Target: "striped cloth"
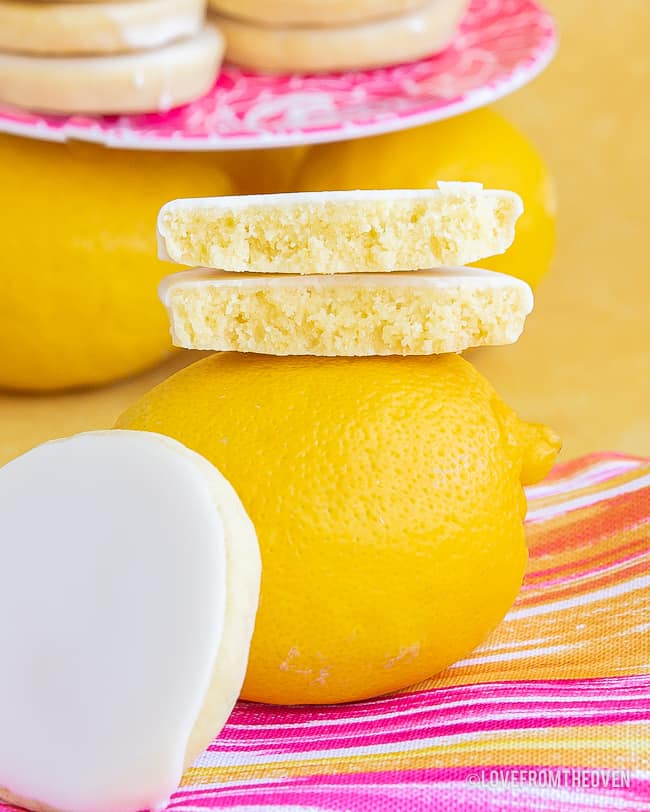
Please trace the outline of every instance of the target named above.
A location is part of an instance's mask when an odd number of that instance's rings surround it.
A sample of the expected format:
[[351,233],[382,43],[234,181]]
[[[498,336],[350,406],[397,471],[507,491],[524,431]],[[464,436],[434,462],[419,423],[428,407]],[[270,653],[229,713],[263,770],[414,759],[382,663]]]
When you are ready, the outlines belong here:
[[545,482],[529,489],[528,533],[530,561],[525,582],[513,610],[483,646],[439,676],[396,695],[340,707],[285,708],[239,703],[224,731],[186,775],[169,808],[181,812],[205,810],[283,810],[294,812],[387,812],[517,810],[551,811],[650,810],[650,461],[613,454],[596,454],[557,467]]

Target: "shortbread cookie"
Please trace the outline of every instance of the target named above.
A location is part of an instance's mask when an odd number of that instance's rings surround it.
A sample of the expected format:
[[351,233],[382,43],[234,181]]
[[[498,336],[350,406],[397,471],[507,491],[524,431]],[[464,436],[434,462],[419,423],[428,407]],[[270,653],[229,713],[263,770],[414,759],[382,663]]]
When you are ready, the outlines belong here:
[[160,47],[176,40],[197,35],[203,26],[205,15],[205,0],[119,0],[115,2],[83,3],[53,3],[30,0],[0,0],[0,51],[33,54],[68,55],[95,55],[125,52]]
[[210,6],[219,13],[229,16],[269,25],[335,26],[385,17],[397,16],[413,9],[423,6],[429,0],[275,0],[271,3],[266,0],[210,0]]
[[223,36],[211,25],[195,36],[157,49],[115,56],[83,57],[42,57],[0,53],[0,102],[41,112],[67,114],[113,114],[164,111],[193,100],[209,90],[219,70],[224,48]]
[[439,183],[439,189],[323,192],[175,200],[164,205],[158,217],[159,252],[160,258],[190,266],[205,266],[221,270],[266,273],[321,274],[425,269],[434,267],[464,265],[505,251],[513,241],[515,224],[523,209],[521,199],[511,191],[485,190],[477,183]]
[[429,0],[424,6],[395,17],[335,27],[315,27],[267,26],[215,13],[214,18],[226,37],[226,59],[235,64],[255,70],[278,73],[308,73],[370,69],[418,59],[438,52],[445,48],[451,39],[468,5],[468,0]]
[[279,355],[356,356],[377,355],[420,355],[462,351],[471,347],[515,343],[533,306],[532,292],[526,283],[506,275],[470,268],[461,268],[386,274],[347,274],[332,276],[278,276],[225,273],[199,269],[173,275],[162,282],[160,294],[169,314],[173,341],[179,347],[207,350],[229,350]]
[[0,781],[0,798],[33,809],[51,809],[69,812],[126,812],[164,808],[183,772],[225,724],[243,683],[259,593],[260,561],[254,529],[233,489],[207,460],[167,437],[143,432],[112,431],[86,434],[42,445],[0,469],[0,566],[4,582],[0,591]]

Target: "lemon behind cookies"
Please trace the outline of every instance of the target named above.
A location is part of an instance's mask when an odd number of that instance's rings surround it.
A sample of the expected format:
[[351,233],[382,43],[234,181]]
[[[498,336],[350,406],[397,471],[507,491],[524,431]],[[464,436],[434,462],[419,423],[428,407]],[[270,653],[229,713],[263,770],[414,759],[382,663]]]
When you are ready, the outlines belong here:
[[485,108],[443,121],[406,131],[339,143],[316,146],[309,149],[298,170],[292,188],[302,192],[335,189],[354,189],[431,188],[439,181],[480,181],[487,187],[513,190],[522,198],[525,210],[518,222],[515,242],[506,254],[476,263],[482,267],[519,277],[535,287],[549,270],[555,247],[556,227],[556,199],[553,179],[543,158],[530,140],[496,110]]
[[0,135],[0,185],[4,198],[2,233],[3,260],[0,269],[0,389],[44,391],[101,384],[139,372],[161,361],[171,350],[167,319],[156,294],[157,285],[167,272],[166,266],[155,258],[155,221],[160,205],[183,190],[190,195],[231,193],[231,182],[212,155],[202,154],[116,151],[83,144],[55,144]]

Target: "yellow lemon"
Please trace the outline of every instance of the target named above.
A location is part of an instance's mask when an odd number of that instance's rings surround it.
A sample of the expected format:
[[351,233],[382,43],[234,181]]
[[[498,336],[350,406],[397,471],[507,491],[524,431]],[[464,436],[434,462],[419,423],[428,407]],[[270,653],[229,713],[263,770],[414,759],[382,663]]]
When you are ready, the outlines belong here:
[[118,427],[159,432],[178,439],[213,462],[236,489],[258,532],[263,562],[261,601],[243,694],[246,699],[274,703],[335,703],[379,695],[425,679],[470,652],[499,623],[518,593],[527,558],[522,520],[526,509],[522,483],[536,481],[549,471],[560,443],[550,429],[521,422],[471,364],[454,354],[434,357],[332,358],[280,357],[234,354],[215,354],[183,370],[149,392],[119,419]]
[[166,314],[157,297],[157,283],[172,267],[156,260],[155,225],[159,207],[173,197],[230,194],[232,184],[210,154],[130,152],[79,144],[54,144],[0,135],[0,184],[4,205],[1,225],[3,259],[0,272],[0,389],[48,390],[99,384],[134,373],[158,362],[171,350]]
[[290,191],[298,168],[306,153],[306,147],[292,147],[276,149],[241,151],[228,151],[215,154],[216,161],[230,177],[238,194],[282,193]]
[[481,261],[480,266],[514,275],[534,286],[548,270],[555,244],[555,204],[552,184],[544,162],[532,144],[502,116],[490,109],[483,109],[444,121],[398,133],[311,148],[296,176],[295,189],[306,191],[370,188],[418,188],[435,186],[437,180],[480,181],[487,187],[513,190],[523,198],[525,211],[518,223],[515,243],[504,255]]

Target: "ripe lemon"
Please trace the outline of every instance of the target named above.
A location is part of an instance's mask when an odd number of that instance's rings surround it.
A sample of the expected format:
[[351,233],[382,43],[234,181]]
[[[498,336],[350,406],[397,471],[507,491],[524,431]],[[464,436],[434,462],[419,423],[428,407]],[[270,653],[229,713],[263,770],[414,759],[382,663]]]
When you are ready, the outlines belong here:
[[103,383],[139,371],[161,360],[171,349],[166,315],[157,297],[157,283],[172,267],[156,260],[155,227],[158,208],[170,198],[231,193],[231,183],[210,155],[122,151],[81,144],[54,144],[0,135],[0,186],[5,204],[1,224],[3,259],[0,271],[0,389],[49,390]]
[[236,489],[257,530],[263,561],[261,601],[243,694],[246,699],[274,703],[335,703],[379,695],[425,679],[471,651],[504,616],[518,592],[527,558],[523,526],[525,499],[521,484],[543,478],[555,458],[560,442],[548,428],[521,422],[470,363],[455,355],[433,357],[333,358],[278,357],[229,353],[210,356],[178,373],[142,397],[117,421],[120,428],[148,430],[173,436],[212,461]]
[[296,178],[295,189],[305,191],[344,189],[422,188],[434,186],[438,180],[480,181],[487,187],[513,190],[523,198],[525,210],[518,223],[515,243],[504,255],[481,261],[480,266],[521,278],[534,286],[548,270],[555,244],[555,203],[552,183],[542,158],[533,146],[514,126],[493,110],[483,109],[444,121],[398,133],[316,147],[309,150]]
[[306,147],[290,147],[277,149],[242,151],[228,151],[214,154],[218,164],[230,177],[238,194],[254,194],[287,192],[291,190],[298,168],[306,153]]

